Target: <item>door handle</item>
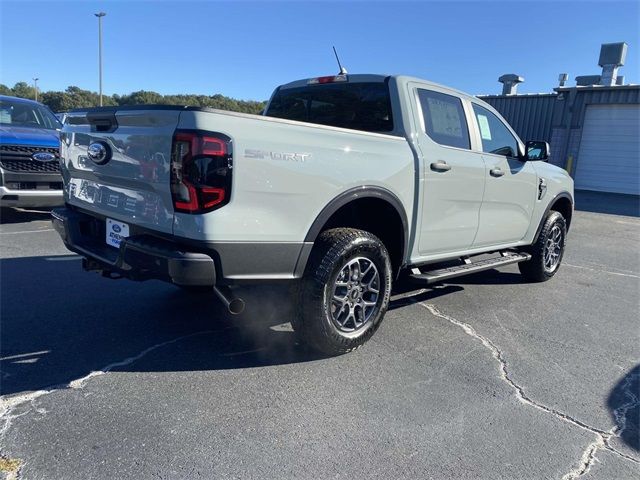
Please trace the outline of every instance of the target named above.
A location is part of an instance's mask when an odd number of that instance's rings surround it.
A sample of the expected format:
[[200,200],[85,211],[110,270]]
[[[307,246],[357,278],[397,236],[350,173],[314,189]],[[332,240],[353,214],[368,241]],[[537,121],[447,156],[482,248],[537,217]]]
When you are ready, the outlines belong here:
[[490,172],[491,176],[495,177],[499,177],[503,176],[505,172],[503,171],[499,168],[494,168],[490,170]]
[[452,167],[445,162],[441,160],[440,161],[432,163],[430,165],[431,170],[435,171],[444,172],[449,171]]

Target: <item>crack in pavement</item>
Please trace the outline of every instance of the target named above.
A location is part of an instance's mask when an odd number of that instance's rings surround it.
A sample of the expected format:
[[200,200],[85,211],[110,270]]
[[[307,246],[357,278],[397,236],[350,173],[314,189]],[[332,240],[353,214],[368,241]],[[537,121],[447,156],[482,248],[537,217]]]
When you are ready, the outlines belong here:
[[620,437],[626,428],[626,412],[640,404],[640,399],[629,390],[635,375],[626,379],[623,389],[629,401],[615,410],[614,415],[617,425],[608,431],[605,431],[589,425],[569,415],[534,400],[525,393],[523,388],[511,378],[504,355],[492,341],[480,334],[470,325],[441,312],[434,305],[421,302],[419,303],[435,316],[443,319],[461,328],[468,335],[480,341],[491,353],[493,358],[497,360],[500,366],[500,377],[515,391],[517,399],[522,403],[552,415],[563,421],[596,435],[596,440],[588,445],[581,458],[579,465],[563,476],[561,480],[573,480],[587,473],[596,460],[597,450],[604,449],[636,464],[640,464],[640,461],[631,456],[621,452],[611,445],[611,440],[615,437]]
[[[19,395],[7,396],[0,396],[0,420],[2,424],[0,427],[0,456],[2,456],[2,446],[7,432],[11,426],[13,420],[29,413],[30,409],[17,415],[12,412],[19,406],[26,403],[30,403],[32,408],[35,409],[33,402],[39,398],[57,391],[69,389],[77,390],[82,389],[87,381],[94,377],[106,374],[115,368],[126,366],[134,363],[153,351],[166,346],[192,337],[216,333],[239,327],[235,326],[230,326],[221,329],[200,331],[178,337],[150,346],[136,355],[128,357],[123,360],[111,363],[80,378],[67,383],[48,387],[47,388]],[[15,478],[18,478],[20,472],[18,471]]]
[[[563,476],[562,480],[573,480],[587,473],[596,461],[596,453],[602,448],[639,465],[640,461],[618,450],[609,443],[613,438],[620,437],[627,427],[626,415],[629,410],[640,405],[640,398],[630,391],[636,376],[631,376],[626,379],[622,389],[629,401],[612,412],[618,424],[608,431],[598,429],[553,408],[537,402],[525,394],[523,388],[511,378],[504,355],[492,341],[476,332],[472,326],[441,312],[432,304],[418,302],[435,316],[443,319],[461,328],[468,335],[478,340],[489,350],[500,366],[500,377],[515,391],[517,399],[522,403],[552,415],[561,420],[596,435],[596,439],[586,447],[578,466]],[[64,384],[54,386],[20,395],[8,396],[0,396],[0,451],[2,456],[1,446],[13,420],[29,413],[30,409],[14,416],[13,411],[22,404],[31,403],[33,409],[37,410],[33,404],[36,399],[60,390],[71,389],[78,390],[83,388],[88,380],[108,373],[115,368],[130,365],[153,351],[163,347],[192,337],[216,333],[238,327],[230,326],[222,329],[200,331],[174,338],[151,346],[137,354],[107,365],[82,377]],[[16,479],[20,474],[21,468],[17,472]]]
[[588,445],[584,452],[578,467],[573,469],[563,476],[563,480],[573,480],[587,473],[594,464],[597,459],[596,454],[599,449],[604,449],[612,452],[633,463],[640,464],[640,461],[615,449],[610,443],[613,438],[621,437],[627,426],[627,420],[626,416],[628,411],[640,405],[640,398],[631,392],[631,388],[634,382],[640,375],[631,375],[626,378],[622,388],[624,395],[628,398],[627,402],[614,410],[613,414],[617,424],[604,434],[598,435],[595,441]]

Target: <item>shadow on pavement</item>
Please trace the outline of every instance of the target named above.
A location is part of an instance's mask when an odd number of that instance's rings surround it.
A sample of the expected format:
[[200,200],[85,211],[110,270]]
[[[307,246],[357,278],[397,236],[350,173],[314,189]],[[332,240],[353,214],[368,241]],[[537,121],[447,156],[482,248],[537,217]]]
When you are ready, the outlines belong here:
[[51,218],[51,209],[17,209],[6,207],[2,207],[0,210],[0,224],[4,224],[25,223],[35,221],[49,221]]
[[449,283],[457,285],[505,285],[524,284],[529,283],[520,273],[500,271],[501,270],[492,269],[477,273],[452,279],[444,283]]
[[[0,259],[0,301],[1,315],[0,356],[0,393],[6,395],[65,385],[69,382],[155,347],[162,348],[164,355],[149,355],[133,363],[118,367],[113,371],[186,371],[258,367],[321,360],[322,356],[297,343],[289,324],[293,313],[288,286],[243,287],[238,293],[248,302],[246,312],[238,317],[230,316],[213,295],[187,293],[173,286],[153,281],[138,283],[122,280],[111,280],[82,271],[79,256],[63,256]],[[404,297],[391,303],[390,310],[459,290],[463,287],[441,287],[412,293],[410,287],[401,289]]]
[[628,216],[640,217],[640,197],[636,195],[631,195],[591,191],[577,190],[575,193],[575,209],[583,211]]
[[448,285],[446,286],[439,284],[425,286],[407,279],[403,279],[396,282],[393,288],[392,294],[392,298],[387,311],[392,311],[406,306],[434,299],[435,298],[464,290],[464,288],[456,285]]
[[624,443],[635,450],[640,452],[640,365],[637,365],[623,378],[618,383],[611,392],[607,400],[607,404],[613,420],[616,423],[618,431],[623,430],[620,437]]

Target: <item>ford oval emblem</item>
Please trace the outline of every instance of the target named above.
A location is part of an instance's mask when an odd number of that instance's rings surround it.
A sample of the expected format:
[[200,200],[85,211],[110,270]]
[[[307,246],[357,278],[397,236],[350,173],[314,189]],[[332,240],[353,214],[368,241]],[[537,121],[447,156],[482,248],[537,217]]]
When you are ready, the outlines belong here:
[[107,162],[110,158],[111,152],[109,146],[103,142],[95,142],[90,144],[87,150],[87,153],[90,159],[97,164],[103,164]]
[[49,162],[55,160],[55,155],[51,153],[45,152],[37,152],[32,155],[32,159],[39,162]]
[[121,228],[119,225],[115,224],[112,225],[112,230],[116,233],[120,233],[122,229]]

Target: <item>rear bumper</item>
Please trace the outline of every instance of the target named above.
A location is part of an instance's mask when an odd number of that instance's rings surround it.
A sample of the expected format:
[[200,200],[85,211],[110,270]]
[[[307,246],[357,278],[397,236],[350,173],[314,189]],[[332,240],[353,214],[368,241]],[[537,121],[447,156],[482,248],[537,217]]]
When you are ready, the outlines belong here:
[[104,222],[94,217],[66,208],[52,210],[52,223],[68,249],[84,256],[83,266],[89,270],[100,270],[107,274],[114,274],[138,281],[156,279],[180,285],[204,285],[211,286],[216,284],[216,273],[214,261],[211,256],[204,253],[186,251],[175,243],[147,235],[137,235],[124,239],[118,250],[105,244]]
[[0,206],[7,207],[52,207],[59,206],[64,204],[63,194],[62,190],[14,190],[10,189],[5,186],[0,186]]
[[105,217],[70,207],[52,210],[52,222],[68,249],[83,256],[85,268],[91,270],[101,270],[105,273],[114,273],[133,280],[157,279],[180,285],[222,285],[288,281],[302,277],[313,245],[307,242],[295,243],[265,242],[206,242],[176,237],[130,225],[131,236],[123,241],[119,250],[105,244]]

